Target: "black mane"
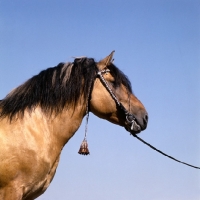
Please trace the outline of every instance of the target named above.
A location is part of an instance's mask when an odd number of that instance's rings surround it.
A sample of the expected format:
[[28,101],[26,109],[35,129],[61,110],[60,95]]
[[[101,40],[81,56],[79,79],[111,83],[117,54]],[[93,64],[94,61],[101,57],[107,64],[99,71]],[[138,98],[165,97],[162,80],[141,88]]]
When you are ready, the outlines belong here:
[[[93,58],[82,58],[80,59],[75,59],[73,63],[61,63],[54,67],[41,71],[38,75],[34,76],[28,80],[23,84],[12,91],[2,100],[0,102],[0,117],[4,117],[8,116],[11,120],[16,114],[20,114],[23,116],[25,109],[29,109],[30,111],[39,105],[44,112],[52,114],[53,112],[58,113],[66,106],[76,106],[79,99],[82,94],[86,103],[88,96],[90,87],[96,77],[98,70],[96,63]],[[115,79],[114,87],[118,87],[122,82],[131,93],[131,85],[127,77],[115,66],[112,64],[108,66]]]

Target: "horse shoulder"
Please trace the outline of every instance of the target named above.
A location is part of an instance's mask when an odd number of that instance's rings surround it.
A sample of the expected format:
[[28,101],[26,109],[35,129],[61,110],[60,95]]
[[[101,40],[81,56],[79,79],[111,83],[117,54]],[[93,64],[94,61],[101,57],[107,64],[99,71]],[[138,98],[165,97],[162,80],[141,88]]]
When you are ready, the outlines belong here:
[[0,196],[7,194],[8,189],[13,187],[13,191],[18,190],[14,193],[21,195],[25,197],[36,197],[43,193],[46,189],[52,180],[56,170],[58,164],[61,148],[57,148],[58,145],[52,145],[52,141],[53,139],[50,133],[48,121],[43,118],[42,116],[38,118],[32,116],[31,120],[29,120],[30,115],[25,115],[23,119],[19,120],[14,120],[11,122],[5,118],[0,120],[0,161]]

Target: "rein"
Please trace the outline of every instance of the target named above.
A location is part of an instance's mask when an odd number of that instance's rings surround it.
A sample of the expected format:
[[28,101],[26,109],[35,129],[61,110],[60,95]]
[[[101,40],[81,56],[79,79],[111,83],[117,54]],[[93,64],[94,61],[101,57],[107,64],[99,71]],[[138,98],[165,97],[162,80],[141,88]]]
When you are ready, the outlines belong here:
[[[113,92],[109,86],[107,82],[104,78],[102,74],[109,72],[111,71],[109,69],[105,69],[98,72],[97,75],[100,79],[102,83],[110,94],[113,99],[116,103],[119,108],[123,111],[126,117],[126,121],[130,128],[128,126],[129,131],[133,130],[133,128],[135,124],[137,125],[135,120],[136,120],[135,116],[126,110],[126,109],[121,103]],[[91,91],[92,87],[91,88],[92,82],[89,89],[89,91],[88,100],[86,108],[86,115],[87,113],[86,121],[85,132],[85,136],[78,153],[84,155],[88,155],[89,153],[88,145],[87,142],[86,138],[87,134],[87,127],[89,116],[89,111],[88,107],[90,96]],[[140,141],[151,148],[152,149],[169,158],[175,161],[193,168],[200,169],[200,167],[195,166],[181,161],[159,150],[136,135],[137,134],[130,134],[132,135]],[[129,111],[130,109],[130,101],[129,103]]]
[[132,135],[140,141],[148,146],[154,150],[167,157],[175,161],[188,166],[193,168],[200,169],[200,167],[194,166],[190,164],[183,162],[173,157],[168,155],[160,150],[159,150],[153,146],[142,139],[135,134],[130,134]]

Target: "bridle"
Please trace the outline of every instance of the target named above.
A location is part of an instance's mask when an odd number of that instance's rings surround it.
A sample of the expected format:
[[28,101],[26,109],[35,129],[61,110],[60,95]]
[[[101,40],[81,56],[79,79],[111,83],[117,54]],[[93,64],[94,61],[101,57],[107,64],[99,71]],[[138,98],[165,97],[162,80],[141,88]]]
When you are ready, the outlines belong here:
[[[128,95],[129,97],[129,111],[127,111],[127,110],[118,99],[112,90],[109,86],[107,82],[103,76],[103,74],[110,72],[110,70],[106,68],[107,69],[102,70],[97,72],[97,78],[98,76],[104,86],[110,94],[113,99],[116,103],[119,108],[124,112],[125,116],[126,122],[128,125],[127,129],[130,133],[133,129],[134,125],[137,126],[136,119],[134,115],[130,113],[130,94]],[[89,103],[92,87],[92,85],[94,81],[92,81],[92,84],[91,84],[89,89],[88,100],[86,108],[86,115],[87,115],[86,119],[85,136],[83,141],[81,145],[78,153],[84,155],[88,155],[89,153],[89,151],[86,137],[87,135],[87,127],[89,115]],[[143,143],[150,147],[152,149],[169,158],[175,161],[193,168],[200,169],[200,167],[195,166],[179,160],[167,154],[156,148],[139,137],[135,134],[131,133],[131,135],[132,135]]]
[[102,83],[107,90],[110,94],[113,99],[119,108],[124,112],[127,125],[129,126],[125,127],[129,130],[127,131],[132,131],[135,124],[136,125],[138,126],[136,122],[136,117],[132,114],[130,112],[130,95],[128,95],[129,97],[128,102],[129,100],[129,111],[127,111],[127,110],[123,105],[118,99],[112,90],[109,86],[107,82],[103,76],[103,74],[108,73],[106,72],[110,72],[110,70],[109,69],[105,69],[100,71],[97,73],[97,75],[100,79]]
[[[124,127],[130,132],[133,130],[134,126],[139,127],[139,126],[136,121],[136,117],[132,114],[130,112],[130,94],[128,94],[129,108],[129,112],[118,99],[112,90],[109,86],[107,82],[103,76],[103,74],[110,72],[111,71],[107,68],[97,72],[96,77],[99,78],[103,85],[107,90],[116,104],[122,111],[125,116],[125,124],[128,126]],[[87,141],[87,128],[89,116],[89,103],[91,95],[92,89],[94,82],[92,79],[89,88],[89,90],[87,99],[86,112],[86,120],[85,131],[85,135],[79,150],[78,153],[84,155],[88,155],[89,153],[89,151]]]
[[[134,125],[137,125],[135,116],[126,110],[124,106],[122,104],[118,99],[109,86],[106,80],[104,79],[103,74],[111,71],[109,69],[105,69],[100,71],[97,74],[99,77],[101,81],[110,94],[111,96],[114,100],[118,106],[124,113],[126,117],[126,121],[129,126],[128,127],[128,128],[129,133],[132,129],[133,130]],[[130,134],[132,135],[139,140],[154,150],[171,159],[175,161],[183,164],[193,168],[200,169],[200,167],[195,166],[179,160],[165,153],[160,150],[159,150],[150,144],[143,140],[135,134]],[[130,96],[129,98],[129,111],[130,109]]]

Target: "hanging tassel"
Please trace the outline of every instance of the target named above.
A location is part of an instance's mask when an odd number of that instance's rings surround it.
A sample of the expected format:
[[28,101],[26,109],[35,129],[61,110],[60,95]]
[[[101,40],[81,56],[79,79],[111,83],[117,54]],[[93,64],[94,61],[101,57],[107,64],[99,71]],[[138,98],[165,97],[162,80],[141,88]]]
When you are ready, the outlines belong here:
[[89,112],[87,112],[86,121],[85,132],[85,136],[82,142],[79,150],[78,153],[82,155],[86,155],[90,154],[88,147],[87,138],[86,140],[87,134],[87,128],[89,116]]
[[87,136],[87,129],[89,117],[89,106],[88,108],[90,96],[92,85],[92,81],[90,84],[88,96],[87,100],[86,111],[86,121],[85,130],[85,134],[84,138],[82,142],[79,150],[78,153],[82,155],[86,155],[90,154],[88,147],[87,138],[86,140]]
[[78,153],[82,155],[86,155],[90,154],[88,147],[88,144],[86,139],[84,137],[84,140],[83,140],[79,150]]

